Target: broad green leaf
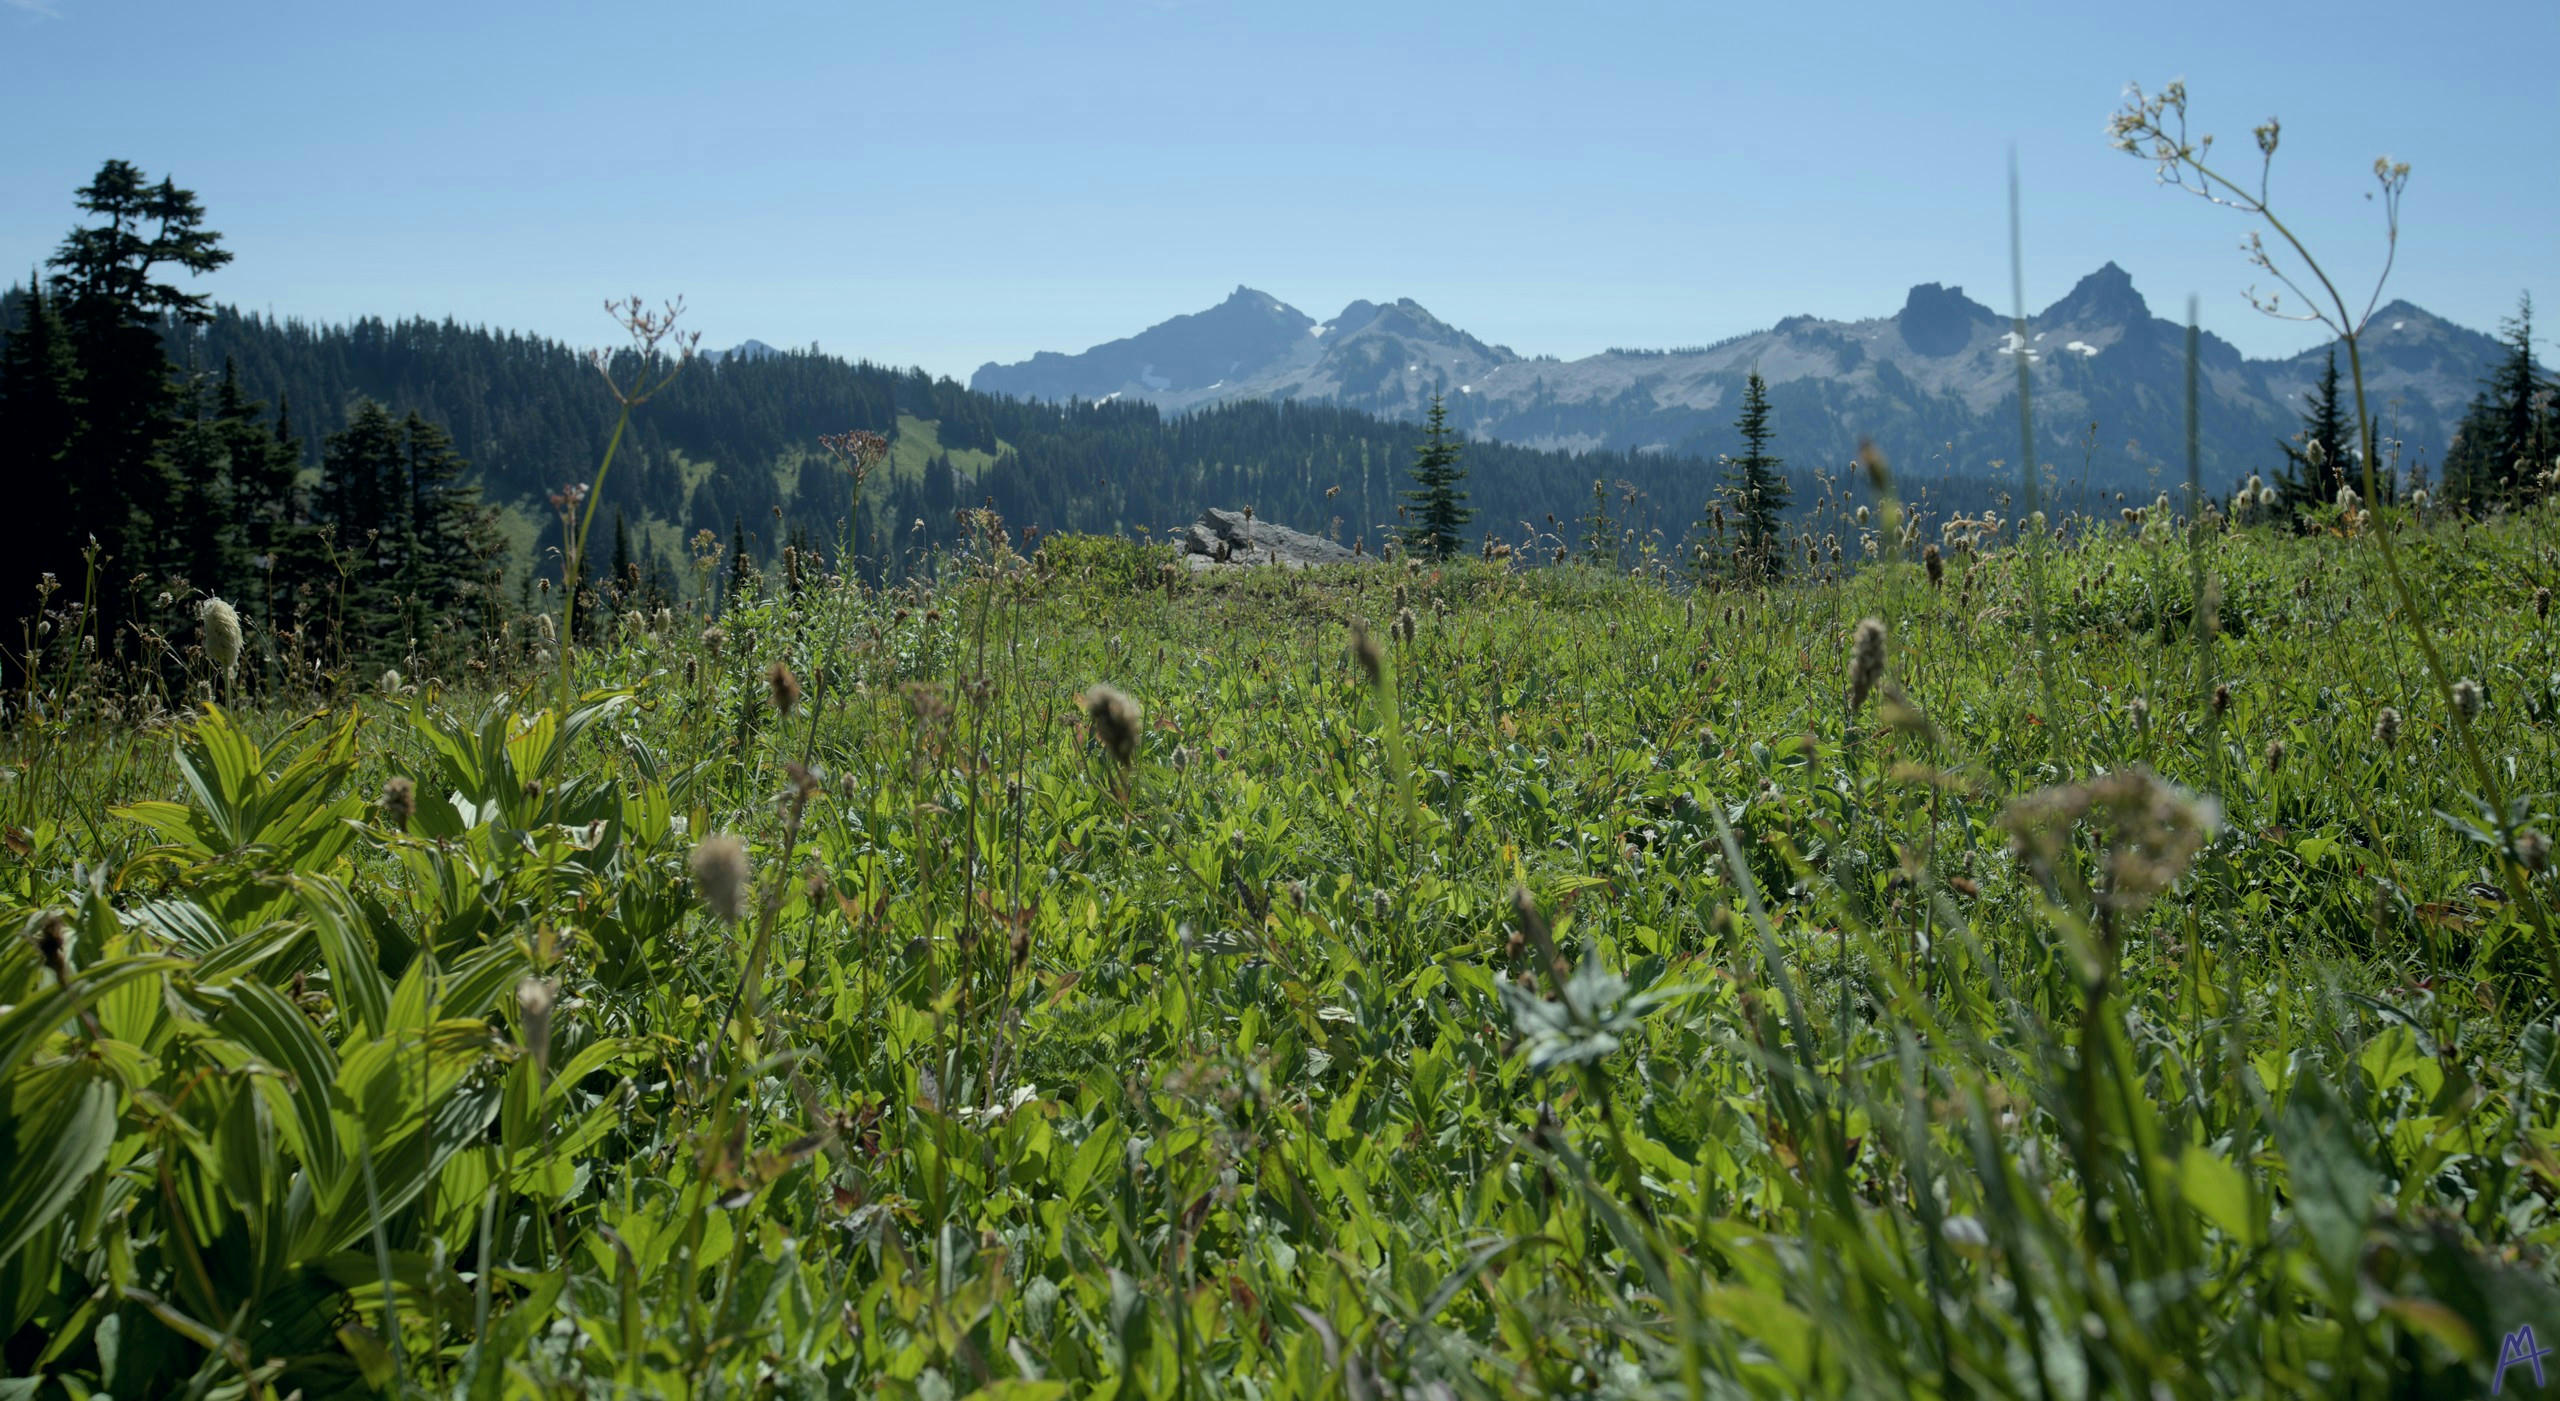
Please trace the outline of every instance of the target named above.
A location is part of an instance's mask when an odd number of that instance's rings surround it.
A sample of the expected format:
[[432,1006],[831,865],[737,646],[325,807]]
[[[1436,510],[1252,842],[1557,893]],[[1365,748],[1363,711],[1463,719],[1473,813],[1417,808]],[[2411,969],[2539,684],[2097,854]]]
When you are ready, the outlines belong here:
[[333,1181],[341,1172],[343,1157],[329,1099],[335,1093],[338,1070],[336,1058],[300,1009],[273,989],[252,979],[242,979],[224,989],[226,1004],[216,1019],[216,1027],[287,1077],[284,1093],[296,1131],[296,1146],[316,1179]]
[[58,1219],[87,1181],[103,1164],[115,1136],[118,1091],[113,1081],[79,1062],[29,1071],[8,1087],[7,1121],[0,1124],[0,1158],[8,1167],[0,1176],[0,1262],[5,1262]]
[[187,960],[164,956],[141,956],[113,960],[75,971],[69,986],[51,986],[24,1003],[0,1014],[0,1077],[15,1073],[20,1063],[49,1035],[61,1029],[108,992],[134,979],[157,975],[186,967]]
[[2189,1145],[2181,1155],[2178,1167],[2180,1192],[2188,1203],[2209,1222],[2235,1241],[2252,1247],[2260,1243],[2261,1235],[2250,1213],[2246,1185],[2237,1168],[2201,1146]]

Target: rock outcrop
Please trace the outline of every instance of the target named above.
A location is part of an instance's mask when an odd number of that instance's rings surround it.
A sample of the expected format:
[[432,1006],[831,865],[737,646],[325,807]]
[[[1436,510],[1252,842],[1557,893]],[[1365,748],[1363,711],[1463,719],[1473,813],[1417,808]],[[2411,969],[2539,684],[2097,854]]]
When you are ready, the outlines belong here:
[[1173,531],[1173,542],[1182,553],[1182,562],[1195,572],[1239,566],[1275,566],[1294,569],[1354,562],[1353,551],[1333,541],[1248,517],[1245,512],[1207,509],[1196,523]]

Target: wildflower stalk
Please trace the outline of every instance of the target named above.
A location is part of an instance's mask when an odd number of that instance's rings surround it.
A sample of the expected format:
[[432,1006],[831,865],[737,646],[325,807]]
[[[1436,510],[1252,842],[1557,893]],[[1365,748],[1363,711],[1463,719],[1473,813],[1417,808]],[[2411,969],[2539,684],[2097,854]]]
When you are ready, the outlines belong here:
[[585,546],[605,481],[631,417],[632,405],[626,401],[619,410],[616,425],[591,486],[587,489],[585,507],[576,535],[571,544],[564,571],[561,635],[558,651],[560,672],[558,702],[561,713],[565,715],[571,706],[576,598],[582,578]]
[[[2154,99],[2134,89],[2111,124],[2118,149],[2154,160],[2163,181],[2263,221],[2301,263],[2319,290],[2314,298],[2276,267],[2257,235],[2251,235],[2251,260],[2304,297],[2313,307],[2307,317],[2333,330],[2348,348],[2365,500],[2379,503],[2377,423],[2369,410],[2361,357],[2361,335],[2396,258],[2398,208],[2409,174],[2408,164],[2379,157],[2374,168],[2386,219],[2386,259],[2363,314],[2353,313],[2335,281],[2269,202],[2267,178],[2281,131],[2273,119],[2255,130],[2264,165],[2254,192],[2206,162],[2212,138],[2190,143],[2185,128],[2186,97],[2183,83],[2173,83]],[[2501,788],[2474,735],[2473,719],[2456,700],[2454,678],[2430,632],[2386,527],[2370,531],[2394,596],[2426,664],[2427,674],[2452,722],[2457,746],[2488,807],[2502,844],[2497,869],[2509,897],[2531,919],[2553,981],[2560,984],[2560,940],[2555,940],[2548,911],[2531,895],[2507,854],[2513,850],[2518,832]],[[2253,298],[2262,311],[2277,312],[2277,300]],[[2192,185],[2181,172],[2193,172]]]
[[2197,657],[2199,694],[2209,713],[2212,688],[2217,684],[2214,665],[2213,638],[2218,628],[2218,607],[2212,607],[2207,552],[2208,535],[2200,463],[2200,401],[2199,397],[2200,333],[2197,322],[2198,300],[2190,296],[2185,341],[2184,391],[2185,411],[2185,453],[2187,469],[2189,526],[2188,533],[2194,618],[2193,636]]
[[[602,490],[635,408],[671,384],[694,356],[700,333],[677,333],[674,326],[684,310],[681,297],[653,312],[636,296],[623,301],[607,300],[605,311],[624,327],[641,362],[636,375],[628,388],[613,376],[610,356],[598,350],[590,360],[620,404],[616,424],[591,485],[582,490],[585,505],[565,563],[561,636],[559,640],[559,708],[565,717],[572,700],[575,599],[582,580],[585,548],[602,495]],[[665,341],[675,352],[675,360],[664,376],[650,382],[658,346]]]
[[[1393,661],[1363,626],[1354,624],[1353,652],[1375,695],[1392,782],[1397,790],[1398,839],[1409,839],[1417,827],[1415,787],[1401,731],[1399,700]],[[1383,881],[1394,846],[1388,841],[1382,816],[1380,877]]]
[[[2036,520],[2039,508],[2030,394],[2030,354],[2023,290],[2023,264],[2019,185],[2014,149],[2009,168],[2009,201],[2013,304],[2013,357],[2017,369],[2021,447],[2020,472],[2022,500],[2027,520]],[[2050,664],[2050,636],[2043,595],[2044,541],[2042,530],[2030,530],[2027,587],[2035,644],[2035,657],[2047,726],[2059,722],[2060,710]]]

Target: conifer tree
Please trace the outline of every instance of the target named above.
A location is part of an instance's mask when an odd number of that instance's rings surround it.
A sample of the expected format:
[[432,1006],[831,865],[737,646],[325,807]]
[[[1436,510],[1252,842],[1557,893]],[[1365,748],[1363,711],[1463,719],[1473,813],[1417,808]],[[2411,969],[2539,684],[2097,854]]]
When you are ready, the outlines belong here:
[[1748,376],[1742,408],[1734,426],[1743,439],[1743,454],[1725,459],[1725,495],[1737,522],[1736,573],[1747,583],[1765,583],[1778,579],[1783,567],[1782,517],[1791,499],[1791,488],[1781,471],[1783,460],[1767,451],[1773,435],[1764,379],[1755,368]]
[[2277,519],[2288,523],[2298,520],[2303,512],[2334,502],[2350,468],[2357,443],[2342,402],[2340,373],[2333,347],[2317,383],[2301,429],[2293,439],[2279,442],[2287,463],[2274,484],[2278,492]]
[[330,612],[345,656],[370,662],[395,660],[405,653],[406,623],[399,600],[406,546],[406,487],[400,427],[380,404],[369,400],[360,405],[347,429],[326,438],[315,502],[318,515],[332,529],[340,567],[335,583],[341,590]]
[[1580,521],[1582,529],[1582,555],[1586,562],[1599,563],[1605,556],[1614,567],[1618,551],[1617,526],[1608,514],[1605,480],[1595,478],[1592,483],[1590,510]]
[[1402,534],[1407,549],[1436,558],[1447,558],[1463,547],[1461,532],[1474,513],[1465,505],[1467,493],[1461,489],[1467,471],[1460,464],[1460,446],[1447,428],[1443,397],[1434,393],[1427,414],[1424,437],[1410,472],[1415,487],[1402,494],[1414,509]]
[[2460,504],[2480,508],[2515,502],[2531,493],[2540,474],[2552,470],[2555,451],[2560,453],[2560,410],[2553,407],[2554,384],[2534,362],[2532,347],[2532,304],[2529,294],[2520,299],[2518,313],[2501,324],[2509,351],[2470,404],[2444,462],[2444,478],[2448,496]]
[[83,424],[64,460],[70,486],[70,529],[37,561],[13,561],[64,570],[88,537],[94,535],[119,567],[142,568],[153,562],[174,489],[165,447],[182,425],[171,366],[161,338],[163,320],[198,326],[211,320],[208,298],[154,279],[164,264],[201,276],[231,261],[217,233],[202,228],[203,211],[195,196],[166,179],[150,185],[136,166],[110,159],[76,195],[76,206],[100,222],[73,230],[50,260],[51,288],[82,376]]
[[239,607],[259,625],[255,634],[264,639],[291,614],[287,603],[297,587],[318,577],[318,549],[300,497],[301,447],[292,436],[288,414],[280,407],[272,429],[261,421],[263,405],[246,397],[228,360],[216,400],[214,428],[221,441],[234,517],[234,555],[243,577],[226,583]]
[[177,428],[167,448],[172,489],[161,515],[167,531],[159,543],[162,562],[179,571],[197,588],[210,593],[223,593],[239,571],[234,524],[234,502],[223,439],[217,425],[206,415],[202,387],[189,378],[177,386]]
[[615,511],[614,540],[611,567],[612,589],[627,596],[637,590],[637,567],[632,553],[630,539],[623,511],[618,506]]
[[399,481],[405,493],[399,513],[398,589],[408,609],[409,635],[419,637],[450,627],[455,619],[484,613],[491,602],[482,566],[498,547],[493,524],[478,503],[476,491],[462,481],[467,466],[444,431],[413,411],[401,422]]

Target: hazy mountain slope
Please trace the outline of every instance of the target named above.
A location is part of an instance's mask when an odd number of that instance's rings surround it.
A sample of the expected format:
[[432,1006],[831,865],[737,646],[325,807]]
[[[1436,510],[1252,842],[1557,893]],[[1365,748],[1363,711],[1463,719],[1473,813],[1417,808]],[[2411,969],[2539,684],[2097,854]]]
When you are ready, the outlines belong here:
[[1027,398],[1100,400],[1116,395],[1143,398],[1206,396],[1227,382],[1241,383],[1315,351],[1309,343],[1313,319],[1265,294],[1240,285],[1227,300],[1205,311],[1176,317],[1138,334],[1071,356],[1046,351],[1014,366],[985,365],[973,376],[972,389]]

